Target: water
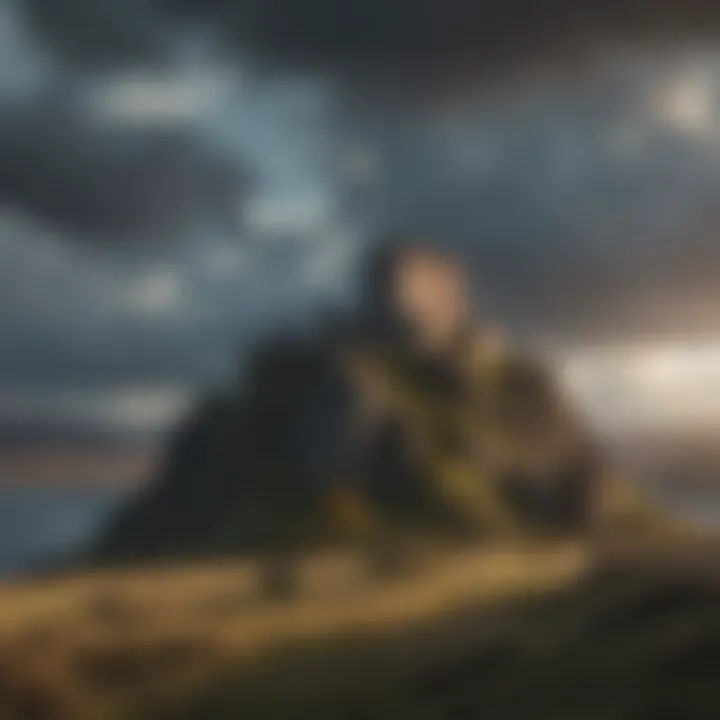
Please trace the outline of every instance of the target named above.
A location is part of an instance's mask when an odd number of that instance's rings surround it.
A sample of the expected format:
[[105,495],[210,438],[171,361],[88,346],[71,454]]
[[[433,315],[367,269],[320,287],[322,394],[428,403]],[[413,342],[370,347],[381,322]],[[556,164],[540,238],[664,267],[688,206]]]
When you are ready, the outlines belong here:
[[95,487],[59,488],[44,487],[14,488],[0,491],[0,578],[5,578],[28,569],[37,563],[60,557],[65,557],[87,546],[127,494],[125,490],[115,487],[93,486]]

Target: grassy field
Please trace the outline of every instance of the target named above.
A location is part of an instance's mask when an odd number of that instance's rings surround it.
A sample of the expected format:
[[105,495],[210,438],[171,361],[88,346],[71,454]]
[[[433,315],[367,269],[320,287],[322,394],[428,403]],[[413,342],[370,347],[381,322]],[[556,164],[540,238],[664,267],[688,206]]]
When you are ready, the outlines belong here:
[[413,574],[382,583],[369,578],[357,558],[331,555],[305,564],[301,594],[290,602],[270,604],[257,596],[257,568],[250,564],[183,567],[89,574],[14,584],[0,590],[0,719],[74,719],[199,720],[207,718],[421,719],[462,718],[719,718],[720,691],[714,689],[720,658],[720,589],[715,585],[714,562],[707,555],[693,566],[675,545],[678,562],[671,568],[669,549],[621,564],[615,559],[600,568],[583,544],[562,544],[542,548],[497,547],[459,551]]

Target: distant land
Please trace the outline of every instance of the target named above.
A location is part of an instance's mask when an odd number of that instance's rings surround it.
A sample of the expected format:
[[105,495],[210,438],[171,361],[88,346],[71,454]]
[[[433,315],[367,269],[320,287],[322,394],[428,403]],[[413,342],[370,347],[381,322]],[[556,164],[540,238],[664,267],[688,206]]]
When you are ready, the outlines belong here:
[[615,462],[632,476],[656,488],[671,497],[689,496],[694,495],[707,497],[720,496],[720,430],[690,428],[680,431],[656,432],[629,437],[611,449],[611,454]]
[[116,432],[101,425],[93,426],[71,423],[6,421],[0,423],[0,489],[20,485],[72,486],[83,485],[132,485],[150,480],[155,475],[166,439],[162,434],[152,433],[133,434]]
[[0,489],[21,486],[60,486],[75,487],[81,485],[121,485],[130,487],[150,481],[156,473],[161,454],[158,446],[135,444],[117,444],[113,446],[43,445],[9,448],[0,448]]
[[9,450],[26,450],[35,448],[88,447],[97,448],[116,449],[160,444],[166,440],[165,436],[166,430],[139,430],[132,432],[99,422],[91,423],[86,420],[72,422],[68,419],[58,420],[54,418],[42,419],[12,418],[14,419],[0,419],[0,453]]

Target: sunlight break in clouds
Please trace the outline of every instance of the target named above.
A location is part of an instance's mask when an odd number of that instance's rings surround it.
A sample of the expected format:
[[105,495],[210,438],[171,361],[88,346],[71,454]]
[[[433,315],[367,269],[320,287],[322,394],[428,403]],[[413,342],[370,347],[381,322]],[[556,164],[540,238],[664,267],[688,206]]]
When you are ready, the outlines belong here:
[[655,108],[661,119],[676,130],[691,136],[699,136],[716,132],[717,126],[717,107],[714,88],[714,73],[700,64],[688,70],[684,70],[664,84],[655,96]]
[[717,402],[720,385],[720,344],[715,342],[679,345],[668,344],[636,347],[624,346],[607,349],[589,349],[579,350],[569,355],[563,365],[565,379],[571,392],[578,398],[593,422],[609,433],[667,429],[696,428],[706,430],[720,430],[720,407]]

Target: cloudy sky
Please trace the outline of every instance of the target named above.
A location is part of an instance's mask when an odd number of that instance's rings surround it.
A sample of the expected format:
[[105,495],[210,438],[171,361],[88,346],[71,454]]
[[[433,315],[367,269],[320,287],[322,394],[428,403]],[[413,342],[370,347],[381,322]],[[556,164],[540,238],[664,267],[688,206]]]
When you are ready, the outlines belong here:
[[664,14],[648,14],[649,2],[545,2],[499,2],[372,0],[339,4],[324,0],[243,0],[6,0],[0,4],[0,429],[47,424],[143,431],[160,427],[177,415],[193,392],[236,372],[242,348],[266,327],[307,321],[319,306],[352,300],[355,259],[369,239],[385,229],[406,228],[433,233],[476,271],[489,313],[497,313],[520,335],[554,353],[593,417],[615,427],[640,423],[720,423],[709,388],[720,388],[720,58],[703,33],[720,22],[712,2],[664,3]]

